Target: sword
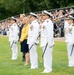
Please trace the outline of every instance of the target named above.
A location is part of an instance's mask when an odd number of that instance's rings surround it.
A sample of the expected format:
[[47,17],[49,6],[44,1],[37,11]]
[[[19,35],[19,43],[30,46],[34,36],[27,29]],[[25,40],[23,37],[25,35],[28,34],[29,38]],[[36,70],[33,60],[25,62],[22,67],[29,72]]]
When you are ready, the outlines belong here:
[[16,44],[17,43],[13,41],[11,45],[11,49],[14,43]]
[[31,49],[31,48],[35,45],[37,44],[35,42],[34,45],[33,43],[29,49],[30,51]]
[[45,47],[44,51],[42,55],[42,59],[43,58],[48,45],[48,42]]
[[13,41],[10,47],[12,48],[14,41]]
[[42,62],[46,49],[48,45],[48,42],[45,47],[44,51],[40,60],[41,64]]
[[71,57],[72,55],[74,46],[73,44],[72,49],[70,55]]

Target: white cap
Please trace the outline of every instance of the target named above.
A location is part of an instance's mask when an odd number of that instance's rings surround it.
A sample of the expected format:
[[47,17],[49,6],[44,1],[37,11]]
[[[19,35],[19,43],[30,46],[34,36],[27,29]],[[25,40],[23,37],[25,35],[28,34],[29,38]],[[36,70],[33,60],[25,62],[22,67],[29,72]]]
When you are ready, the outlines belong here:
[[53,15],[47,11],[45,9],[42,13],[42,14],[46,14],[52,17],[53,17]]
[[12,16],[11,19],[15,19],[16,21],[16,18]]
[[17,21],[15,17],[12,16],[11,19]]
[[31,12],[30,15],[34,16],[38,18],[37,14]]

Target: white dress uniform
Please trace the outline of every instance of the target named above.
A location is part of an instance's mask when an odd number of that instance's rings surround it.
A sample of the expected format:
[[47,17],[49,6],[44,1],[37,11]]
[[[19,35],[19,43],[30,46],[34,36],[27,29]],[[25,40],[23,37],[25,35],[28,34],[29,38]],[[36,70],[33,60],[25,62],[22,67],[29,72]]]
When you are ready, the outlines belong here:
[[10,59],[14,60],[17,59],[18,55],[18,51],[17,44],[19,38],[18,33],[19,33],[19,29],[16,23],[12,24],[12,25],[9,30],[9,38],[10,44],[12,51],[12,58]]
[[[38,67],[38,57],[36,49],[36,45],[38,42],[39,28],[39,24],[37,20],[33,20],[30,25],[28,35],[28,39],[27,44],[28,42],[29,46],[30,51],[29,49],[30,55],[31,69],[39,68]],[[30,48],[31,48],[31,49],[30,50]]]
[[47,72],[47,73],[52,71],[52,53],[54,42],[53,34],[54,36],[53,27],[53,23],[50,19],[46,19],[42,24],[41,29],[41,44],[40,44],[43,50],[43,53],[46,46],[47,42],[48,43],[44,56],[44,71],[42,72]]
[[[71,67],[74,67],[74,46],[73,48],[74,43],[74,26],[70,25],[66,28],[66,30],[67,34],[65,42],[67,43],[67,47],[68,57],[69,65],[67,66]],[[70,29],[72,30],[69,30]],[[73,49],[73,52],[72,50]],[[71,54],[71,52],[72,52],[72,53]]]

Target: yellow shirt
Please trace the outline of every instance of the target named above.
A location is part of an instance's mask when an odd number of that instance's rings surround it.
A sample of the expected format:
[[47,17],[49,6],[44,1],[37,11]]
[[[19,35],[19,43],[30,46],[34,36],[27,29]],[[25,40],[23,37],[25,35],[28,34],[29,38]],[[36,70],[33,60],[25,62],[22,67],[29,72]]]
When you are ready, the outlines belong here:
[[27,25],[25,25],[22,30],[20,40],[22,43],[26,38],[27,40],[28,34],[29,24]]

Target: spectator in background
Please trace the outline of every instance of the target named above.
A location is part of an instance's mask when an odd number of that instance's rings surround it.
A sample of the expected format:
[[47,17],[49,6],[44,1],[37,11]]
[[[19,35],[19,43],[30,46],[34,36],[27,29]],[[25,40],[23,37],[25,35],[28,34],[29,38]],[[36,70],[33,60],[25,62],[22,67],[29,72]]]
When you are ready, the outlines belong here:
[[21,31],[24,25],[23,23],[23,19],[25,16],[25,14],[20,14],[20,21],[19,19],[20,23],[20,26],[19,24],[20,29],[19,38],[20,40],[21,35]]
[[71,7],[69,12],[70,14],[74,13],[74,9],[72,8]]
[[69,13],[68,9],[65,9],[65,14],[69,14]]
[[7,37],[9,34],[9,30],[11,26],[11,22],[10,19],[8,19],[7,24]]
[[58,21],[60,22],[57,23],[58,33],[59,35],[57,36],[61,37],[62,33],[62,20],[64,15],[63,14],[63,10],[59,10]]

